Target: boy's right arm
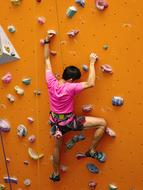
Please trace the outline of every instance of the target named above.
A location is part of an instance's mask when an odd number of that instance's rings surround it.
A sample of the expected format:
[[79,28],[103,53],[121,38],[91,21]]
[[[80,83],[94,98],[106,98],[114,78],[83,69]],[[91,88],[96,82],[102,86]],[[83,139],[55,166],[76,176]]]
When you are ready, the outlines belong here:
[[83,89],[89,88],[95,86],[95,76],[96,78],[95,73],[95,63],[97,62],[98,58],[96,54],[95,53],[91,53],[90,56],[90,62],[89,71],[89,75],[87,81],[83,82],[81,82],[82,84]]

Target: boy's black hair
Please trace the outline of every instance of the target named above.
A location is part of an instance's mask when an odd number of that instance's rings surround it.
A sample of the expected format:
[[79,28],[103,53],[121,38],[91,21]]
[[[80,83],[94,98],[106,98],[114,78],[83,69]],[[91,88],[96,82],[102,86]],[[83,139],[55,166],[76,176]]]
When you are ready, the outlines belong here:
[[65,80],[72,79],[73,81],[79,79],[80,79],[81,75],[80,69],[76,68],[78,67],[73,66],[69,66],[65,68],[63,73],[62,78]]

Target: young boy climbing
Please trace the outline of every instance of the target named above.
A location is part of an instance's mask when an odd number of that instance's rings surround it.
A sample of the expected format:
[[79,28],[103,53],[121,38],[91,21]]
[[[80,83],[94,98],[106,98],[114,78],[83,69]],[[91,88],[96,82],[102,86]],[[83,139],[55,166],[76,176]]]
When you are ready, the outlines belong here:
[[63,139],[64,134],[70,131],[76,131],[85,130],[93,128],[96,128],[93,138],[92,142],[90,146],[85,154],[88,157],[94,158],[101,162],[105,162],[105,153],[96,151],[96,148],[104,133],[105,133],[105,129],[107,124],[105,119],[101,118],[85,116],[77,116],[74,114],[73,103],[73,99],[75,95],[80,93],[81,91],[95,86],[95,64],[97,61],[98,56],[94,53],[91,53],[89,57],[90,62],[89,67],[89,75],[87,81],[81,82],[76,82],[81,76],[80,70],[74,66],[69,66],[64,69],[61,80],[56,79],[52,71],[52,68],[50,60],[50,50],[49,45],[55,34],[51,29],[47,34],[44,44],[45,44],[44,49],[45,68],[46,74],[46,80],[48,88],[50,101],[50,117],[51,133],[54,137],[55,145],[53,156],[53,173],[49,178],[55,182],[60,180],[60,170],[59,172],[60,165],[61,147]]

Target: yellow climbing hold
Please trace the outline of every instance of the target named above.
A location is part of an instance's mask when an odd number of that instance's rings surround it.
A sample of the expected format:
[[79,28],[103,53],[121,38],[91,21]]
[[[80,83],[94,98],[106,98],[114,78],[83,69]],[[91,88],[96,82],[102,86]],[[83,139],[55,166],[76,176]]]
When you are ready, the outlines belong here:
[[40,153],[42,154],[39,154],[34,151],[33,150],[33,149],[29,147],[28,149],[28,153],[31,159],[32,157],[33,160],[37,160],[42,158],[43,156],[44,158],[44,154]]
[[18,6],[16,5],[20,5],[22,0],[11,0],[11,2],[12,4]]

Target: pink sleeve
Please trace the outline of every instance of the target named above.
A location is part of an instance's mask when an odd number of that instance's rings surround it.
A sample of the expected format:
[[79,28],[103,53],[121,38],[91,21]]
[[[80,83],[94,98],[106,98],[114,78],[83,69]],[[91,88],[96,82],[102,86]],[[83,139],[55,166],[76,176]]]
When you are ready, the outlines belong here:
[[49,69],[47,72],[46,70],[46,83],[47,83],[49,88],[52,87],[57,80],[53,74]]
[[81,92],[83,89],[82,83],[71,83],[70,88],[72,94],[75,95]]

